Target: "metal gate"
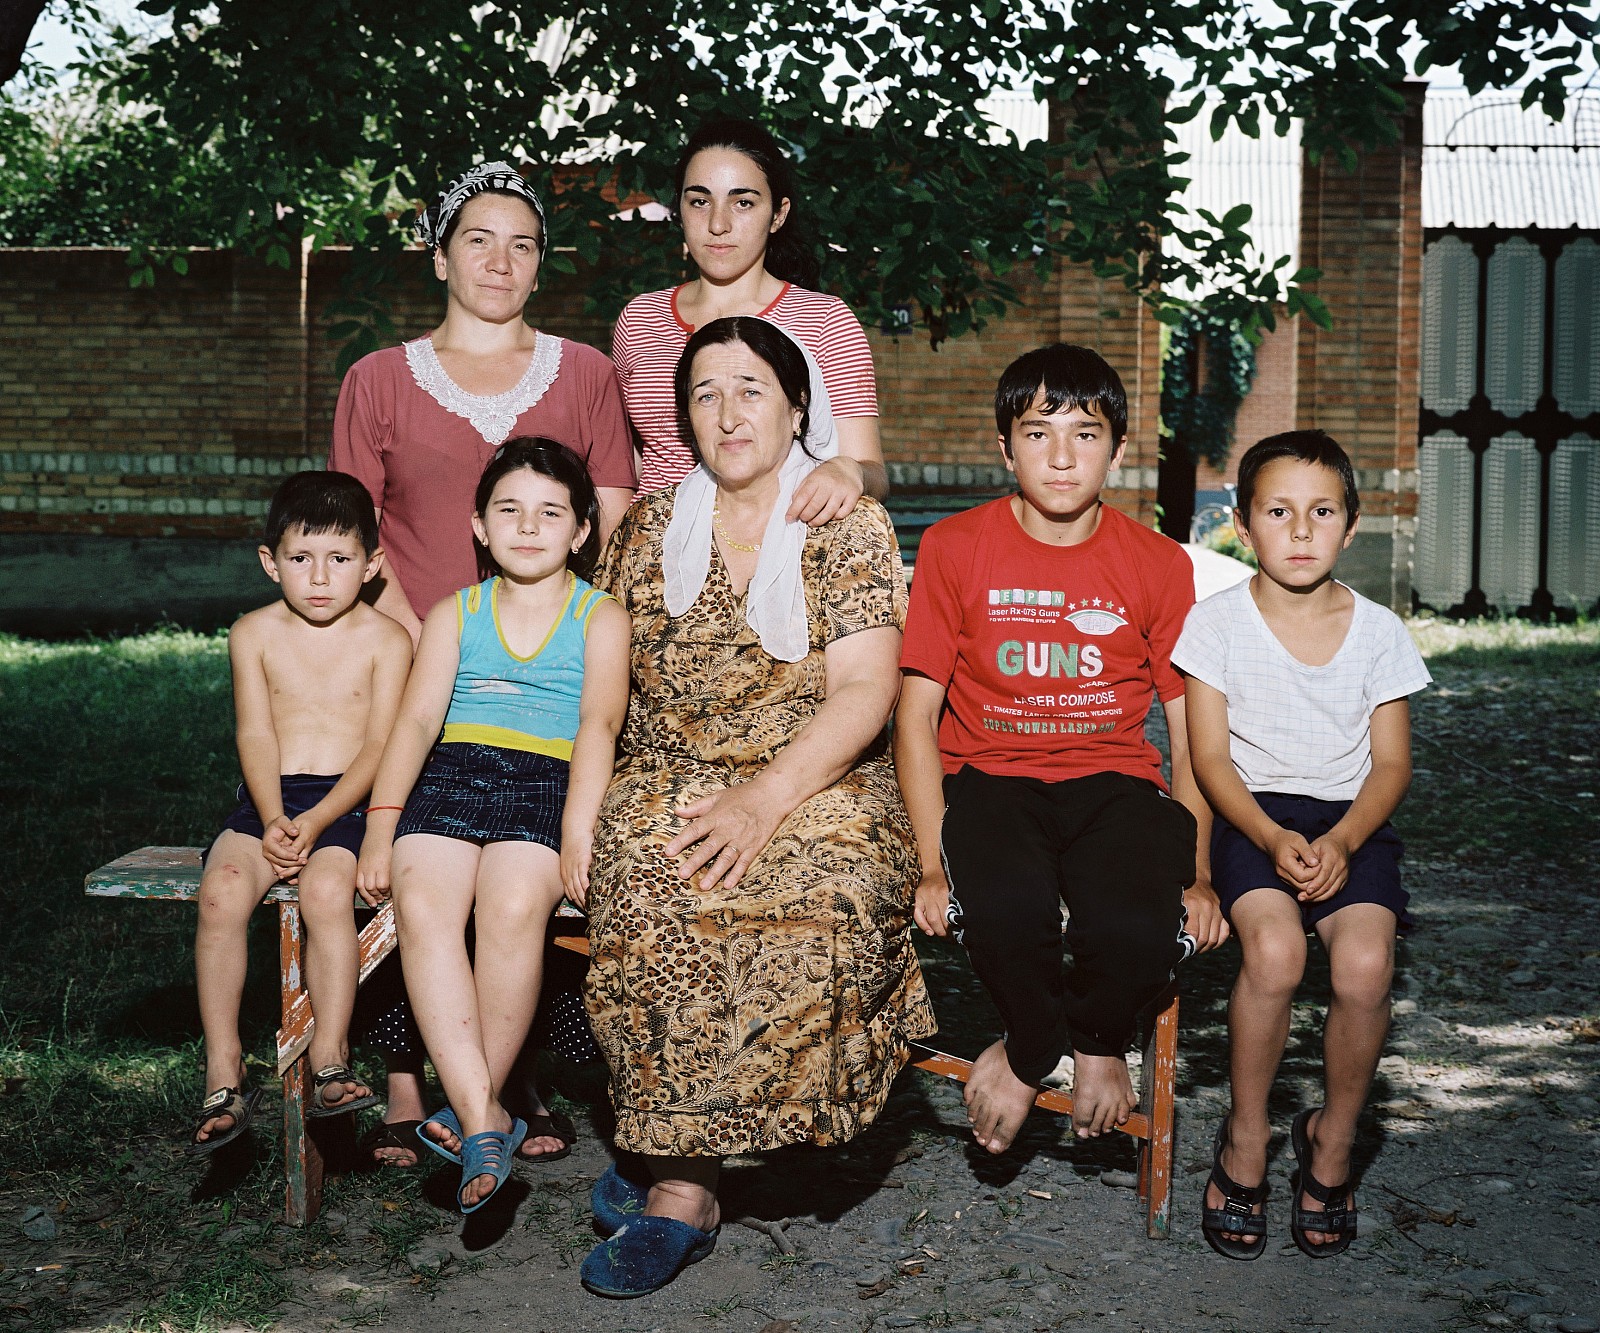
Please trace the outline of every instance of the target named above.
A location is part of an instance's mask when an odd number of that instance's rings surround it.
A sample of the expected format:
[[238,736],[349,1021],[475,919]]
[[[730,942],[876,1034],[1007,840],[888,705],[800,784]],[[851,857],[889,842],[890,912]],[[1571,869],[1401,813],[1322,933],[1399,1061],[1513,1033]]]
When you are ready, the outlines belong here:
[[1600,237],[1570,229],[1450,229],[1425,231],[1422,314],[1419,519],[1413,582],[1413,604],[1456,615],[1503,614],[1567,617],[1600,609]]

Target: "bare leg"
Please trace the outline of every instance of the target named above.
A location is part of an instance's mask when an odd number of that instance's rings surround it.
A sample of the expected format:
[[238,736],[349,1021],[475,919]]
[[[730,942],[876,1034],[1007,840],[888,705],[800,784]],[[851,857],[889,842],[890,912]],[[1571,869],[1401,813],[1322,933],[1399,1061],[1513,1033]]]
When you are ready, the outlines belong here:
[[[472,969],[467,954],[464,931],[472,908],[480,851],[476,845],[458,839],[415,833],[399,839],[394,850],[393,895],[398,942],[406,988],[419,1029],[455,1112],[465,1121],[464,1108],[454,1100],[459,1094],[465,1101],[475,1069],[483,1090],[478,1094],[477,1129],[507,1126],[486,1126],[487,1076],[482,1071],[482,1047]],[[448,1150],[459,1153],[460,1141],[431,1124],[424,1127]],[[463,1052],[461,1069],[453,1057]]]
[[[1312,1147],[1311,1174],[1323,1185],[1337,1186],[1349,1180],[1351,1155],[1358,1118],[1365,1104],[1389,1025],[1396,918],[1386,907],[1357,903],[1333,913],[1316,926],[1329,955],[1333,995],[1324,1029],[1325,1105],[1308,1126]],[[1318,1212],[1324,1206],[1302,1192],[1300,1207]],[[1307,1231],[1307,1238],[1314,1244],[1336,1239],[1327,1233]]]
[[[247,966],[247,937],[249,918],[277,878],[261,852],[261,840],[229,830],[220,835],[210,851],[200,887],[195,952],[197,986],[206,1053],[205,1092],[209,1094],[225,1087],[242,1087],[244,1080],[243,1055],[238,1023]],[[225,1113],[208,1120],[195,1137],[201,1142],[234,1126],[234,1117]]]
[[1009,1065],[1004,1040],[996,1042],[982,1052],[974,1063],[963,1093],[976,1142],[991,1153],[1003,1153],[1010,1147],[1033,1105],[1039,1089],[1019,1080]]
[[[466,1135],[511,1129],[512,1118],[499,1102],[499,1090],[525,1038],[536,1004],[545,925],[561,895],[558,856],[548,848],[532,843],[496,842],[482,849],[453,839],[414,834],[397,844],[394,879],[402,964],[417,1020],[445,1091]],[[481,1175],[462,1182],[461,1202],[471,1206],[494,1188],[493,1176]],[[476,900],[477,926],[476,968],[468,965],[464,941],[466,910]],[[439,1135],[442,1144],[459,1151],[451,1135]]]
[[681,1158],[651,1157],[645,1160],[655,1178],[644,1215],[670,1217],[706,1232],[714,1230],[720,1223],[720,1209],[716,1194],[721,1164],[721,1158]]
[[[479,869],[477,893],[478,930],[475,975],[486,1065],[497,1102],[527,1038],[540,995],[547,925],[562,896],[558,854],[541,844],[503,842],[485,847]],[[547,1135],[525,1141],[521,1154],[532,1157],[563,1148],[561,1140]],[[530,1081],[530,1099],[543,1111]]]
[[1072,1122],[1076,1135],[1081,1138],[1097,1137],[1127,1122],[1137,1102],[1125,1056],[1102,1056],[1076,1052],[1074,1056],[1075,1067]]
[[[316,1024],[308,1052],[312,1071],[349,1064],[348,1034],[359,974],[359,955],[353,908],[355,857],[343,847],[327,847],[313,853],[299,877],[300,908],[306,927],[305,963],[307,987]],[[370,1088],[356,1080],[328,1085],[322,1096],[328,1110],[348,1101],[370,1095]]]
[[[423,1059],[419,1054],[409,1053],[404,1055],[385,1055],[386,1073],[386,1103],[383,1120],[390,1124],[408,1121],[420,1121],[425,1116]],[[420,1151],[409,1148],[381,1147],[373,1151],[374,1160],[386,1165],[409,1167],[416,1165]]]
[[[1307,951],[1299,903],[1276,887],[1248,891],[1236,901],[1230,917],[1241,948],[1242,962],[1229,1004],[1229,1037],[1232,1098],[1227,1137],[1221,1160],[1224,1171],[1239,1184],[1253,1187],[1265,1179],[1270,1131],[1267,1102],[1288,1038],[1293,996],[1303,977]],[[1213,1184],[1207,1190],[1206,1207],[1222,1208],[1226,1200]],[[1249,1240],[1235,1233],[1223,1233],[1231,1240]]]

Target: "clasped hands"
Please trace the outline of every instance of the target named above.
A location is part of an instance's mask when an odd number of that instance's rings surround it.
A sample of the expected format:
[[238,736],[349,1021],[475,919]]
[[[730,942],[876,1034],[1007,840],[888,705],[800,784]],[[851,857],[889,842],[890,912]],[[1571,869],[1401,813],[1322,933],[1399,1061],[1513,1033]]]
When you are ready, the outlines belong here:
[[1332,831],[1310,842],[1298,832],[1282,828],[1272,837],[1269,849],[1279,875],[1296,887],[1297,901],[1318,902],[1334,897],[1348,882],[1350,851],[1344,841]]

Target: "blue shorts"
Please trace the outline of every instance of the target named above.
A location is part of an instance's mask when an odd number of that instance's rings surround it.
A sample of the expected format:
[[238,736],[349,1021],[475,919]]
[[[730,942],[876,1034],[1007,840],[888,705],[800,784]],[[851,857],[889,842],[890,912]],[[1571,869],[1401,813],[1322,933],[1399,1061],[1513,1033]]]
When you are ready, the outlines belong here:
[[[1409,896],[1402,886],[1399,865],[1404,848],[1392,825],[1386,822],[1350,857],[1348,882],[1330,899],[1299,904],[1305,929],[1310,932],[1318,922],[1352,903],[1373,903],[1394,912],[1400,930],[1410,929],[1414,923],[1407,910]],[[1214,821],[1211,842],[1212,883],[1225,915],[1232,921],[1232,908],[1240,897],[1254,889],[1274,887],[1294,897],[1298,891],[1278,874],[1273,860],[1219,815]],[[1312,842],[1333,828],[1350,808],[1350,801],[1327,801],[1308,796],[1267,792],[1251,793],[1269,819]]]
[[[317,805],[341,779],[342,775],[289,774],[280,777],[284,813],[292,819]],[[313,847],[314,852],[330,846],[343,847],[358,858],[366,825],[362,812],[357,808],[340,817],[324,830]],[[266,829],[244,783],[240,783],[236,795],[241,804],[225,822],[224,829],[261,839]]]
[[419,833],[456,838],[483,844],[500,841],[532,841],[560,852],[561,823],[567,792],[569,766],[566,761],[539,753],[468,742],[436,743],[409,797],[396,829],[395,839]]

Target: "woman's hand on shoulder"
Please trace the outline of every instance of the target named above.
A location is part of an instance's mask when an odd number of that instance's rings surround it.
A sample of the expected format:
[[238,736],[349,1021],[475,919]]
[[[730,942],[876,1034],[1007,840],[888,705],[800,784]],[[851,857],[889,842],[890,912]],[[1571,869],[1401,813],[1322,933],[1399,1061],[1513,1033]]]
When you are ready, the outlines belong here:
[[813,469],[797,488],[787,516],[789,521],[800,521],[814,527],[844,516],[851,512],[866,490],[863,465],[854,459],[840,455],[826,461]]
[[738,783],[679,806],[676,814],[687,826],[664,850],[669,857],[687,854],[677,874],[688,881],[700,873],[700,890],[711,890],[720,882],[728,889],[735,888],[761,851],[769,844],[784,816],[750,783]]

